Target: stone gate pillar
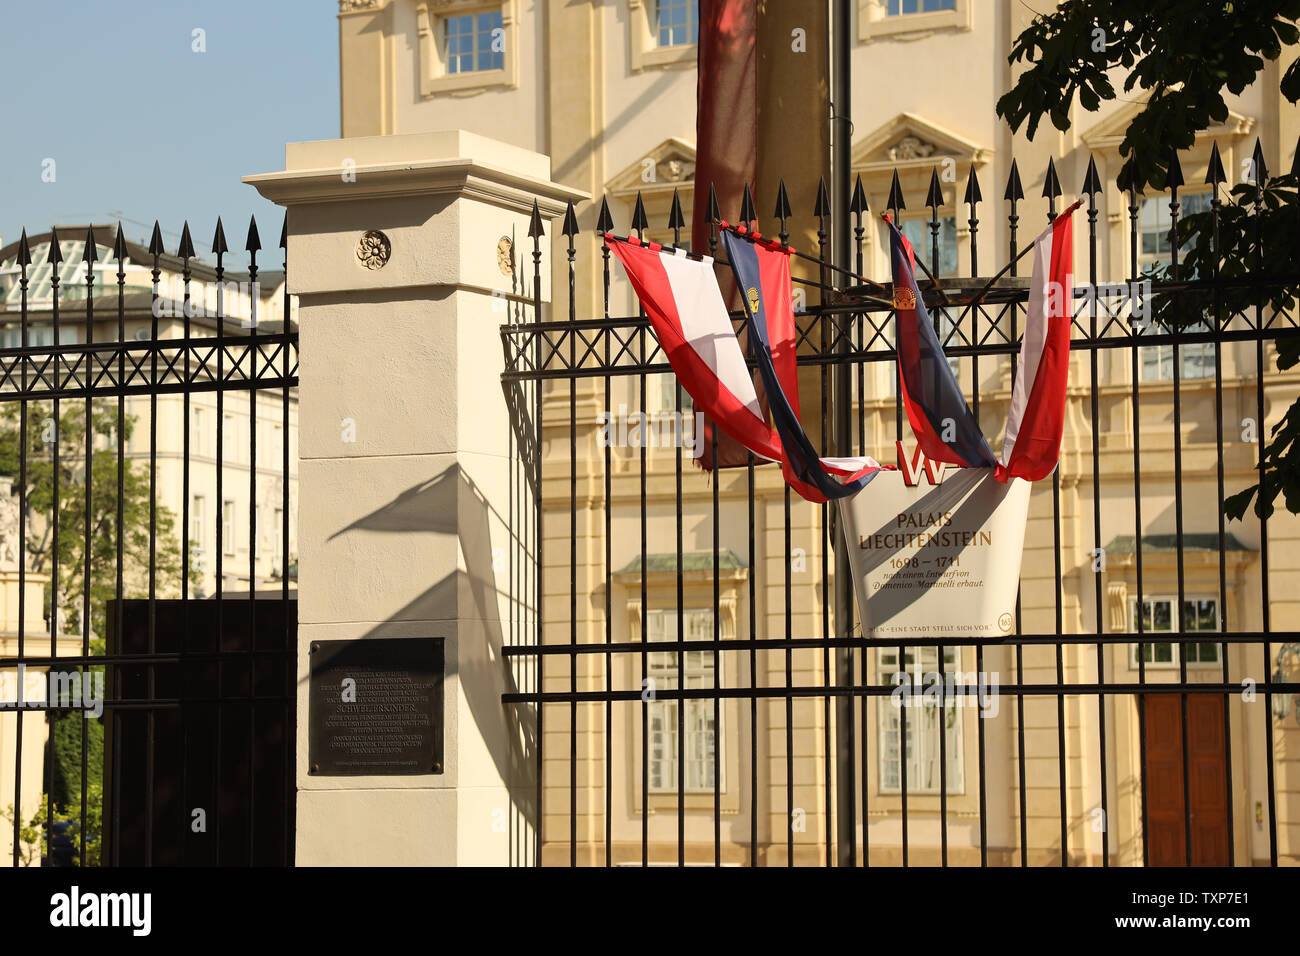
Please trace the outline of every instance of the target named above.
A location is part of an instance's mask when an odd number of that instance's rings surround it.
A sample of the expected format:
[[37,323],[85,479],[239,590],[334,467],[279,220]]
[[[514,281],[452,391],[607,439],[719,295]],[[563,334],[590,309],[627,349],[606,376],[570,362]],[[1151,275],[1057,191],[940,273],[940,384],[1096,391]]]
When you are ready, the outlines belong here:
[[[548,157],[460,130],[288,144],[285,171],[245,177],[264,196],[288,209],[288,288],[298,298],[300,338],[298,695],[296,860],[300,864],[450,865],[528,862],[532,845],[532,780],[526,712],[501,705],[501,693],[516,688],[500,649],[519,625],[506,566],[518,569],[509,522],[528,492],[511,463],[511,423],[500,378],[504,363],[499,329],[521,296],[533,296],[532,244],[527,235],[534,196],[547,223],[542,255],[549,257],[550,220],[584,195],[551,182]],[[390,640],[426,642],[443,639],[442,761],[402,772],[338,772],[310,761],[325,731],[311,726],[313,653],[345,649],[361,667]],[[403,702],[392,686],[356,678],[355,704],[376,704],[380,714]],[[548,258],[543,261],[541,299],[550,300]],[[356,759],[346,742],[335,756]]]

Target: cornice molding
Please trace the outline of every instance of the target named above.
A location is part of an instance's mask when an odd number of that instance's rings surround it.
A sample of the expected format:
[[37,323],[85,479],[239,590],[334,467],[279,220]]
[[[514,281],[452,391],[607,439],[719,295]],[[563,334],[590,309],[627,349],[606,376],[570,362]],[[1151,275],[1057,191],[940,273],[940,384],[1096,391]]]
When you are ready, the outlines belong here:
[[381,164],[357,167],[355,182],[343,182],[337,167],[288,171],[247,176],[242,181],[256,188],[262,196],[280,205],[291,206],[309,203],[367,200],[400,196],[463,195],[519,212],[530,212],[535,197],[542,215],[553,218],[563,213],[569,201],[582,202],[590,198],[586,192],[553,182],[540,180],[475,160],[458,158],[417,163]]
[[391,0],[339,0],[339,16],[362,13],[377,12],[385,8]]
[[[1093,150],[1117,153],[1119,147],[1132,120],[1146,105],[1146,101],[1133,101],[1125,104],[1109,116],[1086,129],[1081,136],[1084,143]],[[1198,142],[1208,139],[1226,139],[1233,140],[1247,137],[1254,131],[1257,124],[1256,119],[1229,110],[1228,118],[1224,122],[1195,133],[1195,137]]]
[[936,124],[916,114],[904,112],[867,134],[852,148],[852,167],[863,172],[891,172],[896,168],[900,173],[912,169],[929,169],[944,158],[951,158],[963,165],[983,165],[991,159],[993,150]]

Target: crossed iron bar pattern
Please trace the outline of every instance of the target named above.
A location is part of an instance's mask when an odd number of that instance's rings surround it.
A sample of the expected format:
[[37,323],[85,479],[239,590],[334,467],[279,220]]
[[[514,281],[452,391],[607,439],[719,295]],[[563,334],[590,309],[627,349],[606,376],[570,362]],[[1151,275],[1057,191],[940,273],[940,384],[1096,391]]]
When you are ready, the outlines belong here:
[[[508,359],[504,379],[511,381],[666,372],[671,368],[647,320],[637,317],[576,321],[554,321],[504,327],[502,333]],[[1179,345],[1275,338],[1296,333],[1300,325],[1293,310],[1264,308],[1258,321],[1251,310],[1234,310],[1220,321],[1209,320],[1204,330],[1175,329],[1171,321],[1154,317],[1144,324],[1133,319],[1125,294],[1100,292],[1091,299],[1082,288],[1076,291],[1071,347],[1076,350]],[[815,306],[796,316],[798,361],[802,365],[816,366],[853,361],[876,362],[893,360],[893,310],[865,308],[854,313],[847,332],[836,311]],[[947,355],[954,357],[970,355],[1008,355],[1018,352],[1028,289],[1018,289],[1004,302],[967,309],[961,305],[930,306]],[[1174,292],[1157,282],[1150,292],[1155,301]],[[1096,301],[1097,334],[1091,334],[1091,301]],[[732,324],[739,333],[745,319],[733,314]],[[1179,282],[1177,291],[1184,291],[1187,285]]]
[[40,399],[88,398],[175,392],[191,392],[296,386],[298,382],[298,333],[279,333],[206,339],[153,340],[129,343],[99,343],[0,350],[0,402]]
[[[1222,313],[1195,327],[1155,316],[1136,322],[1126,290],[1141,280],[1135,255],[1125,287],[1076,285],[1072,348],[1076,350],[1279,338],[1300,327],[1295,313],[1266,304],[1267,291],[1295,284],[1298,276],[1210,277],[1188,281],[1179,276],[1175,252],[1173,280],[1151,281],[1143,292],[1153,308],[1170,296],[1177,314],[1182,296],[1213,295]],[[800,285],[820,290],[822,302],[797,315],[799,363],[816,366],[851,360],[886,361],[894,355],[889,327],[894,314],[887,301],[863,296],[863,251],[867,198],[859,175],[847,212],[852,217],[856,272],[832,265],[827,258],[828,223],[834,217],[824,179],[819,185],[816,207],[818,255],[794,254],[818,267],[821,280],[795,279]],[[515,321],[502,326],[507,381],[665,372],[669,366],[644,316],[579,320],[570,300],[567,321],[541,321],[541,303],[535,292],[533,322]],[[1023,282],[995,284],[953,292],[943,290],[925,263],[923,243],[917,246],[922,293],[949,356],[998,355],[1018,352],[1021,318],[1029,292]],[[1086,231],[1092,276],[1076,276],[1076,282],[1096,282],[1098,197],[1103,187],[1092,159],[1079,193],[1088,199],[1075,231]],[[1019,203],[1026,199],[1017,165],[1013,160],[1003,200],[1009,204],[1009,265],[1001,272],[1017,276]],[[967,208],[972,272],[977,272],[979,209],[983,200],[976,172],[972,166],[962,201],[954,205]],[[942,194],[936,167],[924,205],[930,210],[929,263],[937,268]],[[1212,215],[1221,215],[1220,190],[1228,181],[1215,143],[1204,182],[1214,188]],[[1048,221],[1055,219],[1062,190],[1053,159],[1049,159],[1041,196],[1048,201]],[[570,289],[573,285],[578,221],[571,202],[560,231],[567,241]],[[1130,243],[1137,243],[1140,185],[1117,183],[1126,196]],[[540,288],[542,220],[535,202],[528,237],[533,240],[534,288]],[[1185,184],[1176,151],[1171,154],[1167,187],[1173,222],[1177,222],[1178,188]],[[1257,216],[1269,174],[1258,139],[1252,161],[1257,174],[1254,208]],[[782,180],[773,217],[780,222],[774,234],[786,242],[791,208]],[[906,203],[896,170],[885,206],[896,223]],[[685,222],[679,196],[675,190],[668,226],[679,249]],[[1221,295],[1253,289],[1259,299],[1251,308],[1227,309]],[[752,230],[758,218],[749,185],[745,186],[739,220]],[[639,192],[630,230],[643,240],[650,224]],[[602,200],[596,238],[615,229],[607,200]],[[715,224],[722,218],[712,185],[708,195],[708,219]],[[607,248],[603,255],[605,312],[608,317],[610,262]],[[1281,182],[1300,181],[1300,148],[1295,162]],[[733,324],[739,332],[744,317],[733,312]],[[829,280],[833,272],[843,277],[839,286]],[[716,231],[707,252],[716,254]]]

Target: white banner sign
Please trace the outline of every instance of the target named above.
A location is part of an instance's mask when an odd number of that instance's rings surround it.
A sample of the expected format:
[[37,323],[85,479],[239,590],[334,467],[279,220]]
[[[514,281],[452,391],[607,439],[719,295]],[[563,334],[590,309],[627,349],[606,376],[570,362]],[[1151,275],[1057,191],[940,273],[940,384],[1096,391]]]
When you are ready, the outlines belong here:
[[879,473],[862,492],[839,501],[842,526],[845,531],[864,636],[873,638],[965,636],[998,637],[1012,632],[1031,484],[1017,478],[1006,484],[996,481],[993,469],[946,469],[920,460],[919,452],[909,464],[899,444],[900,470]]

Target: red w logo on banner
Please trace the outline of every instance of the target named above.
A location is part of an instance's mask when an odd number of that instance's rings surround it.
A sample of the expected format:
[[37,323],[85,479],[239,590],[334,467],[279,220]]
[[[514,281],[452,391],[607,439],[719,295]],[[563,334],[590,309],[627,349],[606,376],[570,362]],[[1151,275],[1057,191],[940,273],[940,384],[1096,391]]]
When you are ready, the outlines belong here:
[[909,463],[902,441],[896,441],[898,465],[905,485],[910,487],[919,484],[922,471],[928,479],[931,485],[936,485],[942,482],[946,465],[942,462],[936,462],[924,455],[921,446],[917,446]]

